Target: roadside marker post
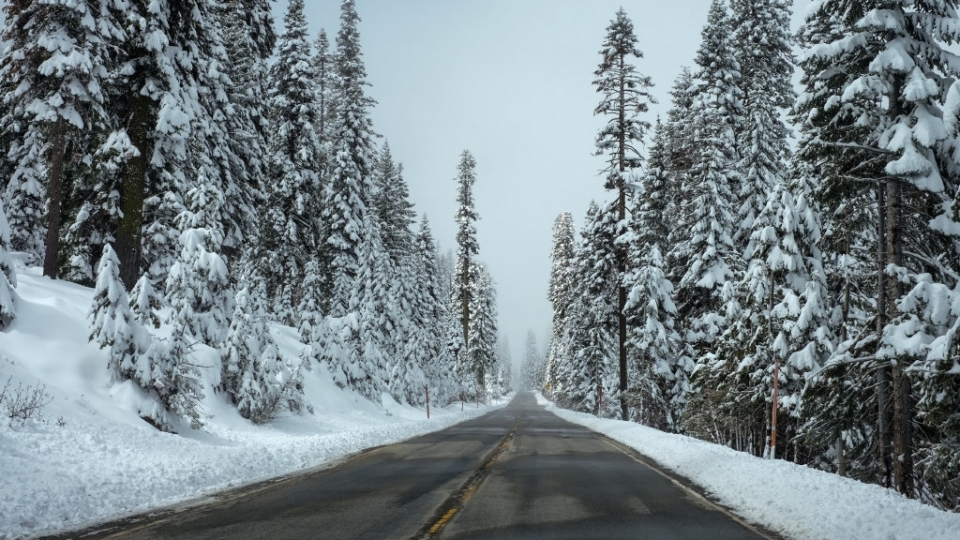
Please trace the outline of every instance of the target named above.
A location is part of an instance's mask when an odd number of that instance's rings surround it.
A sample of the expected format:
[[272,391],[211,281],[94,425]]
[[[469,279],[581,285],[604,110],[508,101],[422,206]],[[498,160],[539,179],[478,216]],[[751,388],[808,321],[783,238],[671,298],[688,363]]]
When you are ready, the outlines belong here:
[[431,418],[430,417],[430,403],[429,386],[425,386],[426,396],[426,407],[427,419]]

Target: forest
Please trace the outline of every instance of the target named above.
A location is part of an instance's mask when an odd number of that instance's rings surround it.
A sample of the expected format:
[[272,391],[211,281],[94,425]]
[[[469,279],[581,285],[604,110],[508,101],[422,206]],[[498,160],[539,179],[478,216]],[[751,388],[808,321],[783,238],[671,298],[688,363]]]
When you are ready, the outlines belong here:
[[[649,118],[654,81],[642,73],[641,39],[623,8],[608,25],[593,83],[598,99],[594,114],[606,122],[595,138],[609,199],[591,203],[578,229],[567,211],[554,222],[549,298],[554,311],[547,355],[529,337],[522,382],[562,407],[700,438],[760,457],[790,461],[892,489],[945,510],[960,511],[960,271],[960,23],[957,0],[815,0],[798,32],[790,31],[790,0],[713,0],[694,64],[673,81],[667,117]],[[196,352],[199,345],[218,351],[220,380],[215,387],[245,419],[263,425],[283,414],[315,414],[303,397],[303,372],[325,369],[337,384],[377,403],[386,395],[407,405],[495,399],[512,389],[511,365],[498,332],[495,279],[483,265],[477,236],[476,159],[465,150],[451,170],[457,202],[455,251],[441,253],[426,217],[415,212],[401,164],[374,129],[355,0],[342,0],[338,34],[308,36],[303,0],[291,0],[277,32],[269,1],[9,0],[0,37],[9,49],[0,63],[0,332],[18,318],[17,263],[41,269],[45,277],[93,288],[88,339],[106,352],[111,384],[132,383],[149,399],[138,415],[162,432],[204,426]],[[293,328],[304,346],[298,358],[281,355],[270,328]]]
[[[437,404],[496,397],[509,389],[509,363],[499,359],[495,282],[479,260],[473,196],[475,159],[465,150],[456,169],[458,237],[456,254],[440,255],[426,215],[418,220],[399,164],[374,130],[354,0],[344,0],[334,46],[323,31],[313,40],[308,36],[303,0],[291,0],[277,36],[269,0],[160,2],[89,0],[78,2],[7,2],[2,39],[11,47],[0,63],[0,147],[0,194],[0,331],[17,317],[15,256],[27,265],[41,265],[45,276],[93,287],[89,339],[108,351],[111,383],[131,381],[152,398],[139,415],[159,429],[173,432],[182,418],[198,429],[204,422],[196,406],[203,396],[193,352],[201,344],[219,351],[222,366],[215,390],[228,396],[242,416],[256,423],[269,422],[282,412],[313,412],[301,397],[304,370],[327,369],[337,384],[379,403],[385,393],[399,402],[422,407],[429,393]],[[306,346],[299,359],[281,356],[267,324],[292,326]]]
[[[955,336],[960,326],[960,205],[956,200],[960,183],[960,57],[955,53],[960,26],[956,1],[821,0],[812,4],[798,33],[790,32],[790,2],[778,0],[713,1],[693,68],[683,70],[670,89],[671,107],[666,118],[647,119],[653,81],[636,66],[645,60],[632,21],[621,8],[607,29],[594,84],[600,98],[595,113],[607,122],[596,137],[596,153],[607,161],[603,179],[612,199],[590,205],[578,232],[569,212],[556,217],[549,296],[554,310],[551,345],[547,357],[527,354],[524,380],[563,406],[603,417],[628,419],[662,430],[694,436],[759,456],[788,460],[893,489],[947,510],[960,510],[960,347]],[[799,88],[791,79],[799,71]]]

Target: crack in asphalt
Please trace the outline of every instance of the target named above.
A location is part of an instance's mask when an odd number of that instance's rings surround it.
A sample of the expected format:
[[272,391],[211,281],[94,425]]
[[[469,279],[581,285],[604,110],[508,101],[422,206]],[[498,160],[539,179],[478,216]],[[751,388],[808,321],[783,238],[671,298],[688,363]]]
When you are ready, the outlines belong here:
[[483,463],[464,483],[459,489],[451,494],[438,508],[431,519],[415,534],[411,538],[411,540],[424,540],[437,537],[444,527],[464,506],[490,473],[494,464],[505,451],[509,443],[513,440],[519,427],[520,421],[519,416],[515,421],[510,431],[504,436],[487,456]]

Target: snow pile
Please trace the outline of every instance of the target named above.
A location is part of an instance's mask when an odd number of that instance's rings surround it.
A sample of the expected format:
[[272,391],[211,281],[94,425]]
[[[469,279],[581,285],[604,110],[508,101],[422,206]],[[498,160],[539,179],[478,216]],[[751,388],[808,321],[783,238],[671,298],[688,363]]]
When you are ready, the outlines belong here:
[[[92,299],[92,289],[39,277],[39,270],[18,267],[17,318],[0,335],[0,389],[9,381],[12,388],[42,388],[50,402],[43,408],[42,417],[19,424],[0,417],[0,540],[22,538],[79,528],[160,507],[172,505],[231,488],[327,464],[369,447],[388,444],[440,429],[487,412],[491,408],[470,406],[461,414],[459,404],[441,410],[433,407],[428,421],[424,410],[400,404],[385,394],[380,405],[336,386],[327,372],[317,367],[304,375],[305,402],[314,414],[286,415],[267,425],[258,427],[241,417],[225,395],[214,391],[212,382],[219,379],[219,361],[215,351],[202,349],[193,357],[199,362],[205,398],[201,403],[202,432],[182,427],[180,435],[159,432],[137,416],[144,395],[131,381],[108,386],[107,352],[88,342],[89,326],[86,318]],[[283,357],[298,357],[302,351],[297,332],[284,326],[270,329]]]
[[906,498],[895,491],[845,478],[781,460],[765,460],[719,445],[684,436],[666,433],[631,422],[604,419],[555,407],[538,394],[538,401],[560,417],[603,434],[632,448],[651,458],[664,467],[692,481],[721,503],[745,519],[796,540],[857,540],[955,540],[960,530],[960,514],[948,513]]

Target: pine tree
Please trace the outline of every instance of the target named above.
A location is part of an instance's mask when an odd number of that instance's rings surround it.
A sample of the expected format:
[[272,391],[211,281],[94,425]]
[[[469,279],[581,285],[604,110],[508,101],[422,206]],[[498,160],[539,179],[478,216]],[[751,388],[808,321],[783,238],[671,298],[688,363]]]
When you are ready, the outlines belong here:
[[737,225],[733,242],[742,251],[747,244],[753,221],[763,208],[770,190],[783,181],[789,152],[787,141],[789,130],[781,118],[781,111],[792,106],[795,96],[792,86],[793,64],[791,48],[789,7],[784,0],[731,0],[732,16],[731,24],[735,29],[733,43],[736,48],[735,55],[740,66],[741,78],[740,87],[743,92],[742,124],[737,135],[739,158],[737,168],[742,174],[738,196]]
[[668,171],[669,164],[663,128],[658,120],[649,154],[646,172],[639,180],[639,185],[634,194],[628,233],[618,240],[627,243],[628,272],[623,276],[623,284],[629,290],[625,311],[628,327],[628,353],[633,369],[627,398],[633,402],[631,419],[662,429],[674,429],[688,392],[688,377],[692,367],[689,357],[681,354],[680,337],[675,328],[676,308],[673,301],[673,284],[666,278],[660,246],[670,233],[666,211],[670,195],[671,181]]
[[417,235],[415,255],[416,263],[416,289],[418,293],[413,321],[421,326],[421,348],[419,352],[427,382],[431,388],[432,399],[437,403],[447,403],[454,400],[459,389],[455,387],[455,359],[447,348],[445,330],[451,317],[448,301],[449,297],[448,292],[449,284],[445,287],[434,239],[426,216],[423,216]]
[[472,272],[476,275],[471,296],[471,315],[468,335],[465,367],[468,375],[466,385],[468,392],[471,388],[470,378],[474,379],[475,396],[484,401],[493,390],[496,384],[497,348],[497,338],[498,332],[497,319],[496,293],[492,278],[486,269],[478,263]]
[[734,191],[737,184],[735,142],[736,111],[739,106],[738,67],[731,50],[731,34],[724,4],[718,0],[712,3],[707,23],[703,31],[703,40],[697,56],[699,87],[694,97],[691,114],[692,128],[699,143],[698,154],[693,156],[687,180],[689,184],[684,186],[684,206],[679,209],[680,218],[676,230],[687,234],[673,246],[670,257],[678,268],[677,299],[679,313],[683,315],[685,331],[697,357],[704,353],[717,338],[723,325],[721,293],[726,283],[736,278],[738,257],[733,244],[735,202]]
[[268,160],[263,158],[268,154],[269,124],[265,85],[268,71],[267,60],[272,56],[276,38],[273,28],[273,17],[268,0],[242,0],[228,3],[220,8],[224,36],[227,62],[224,67],[231,82],[227,86],[229,105],[225,120],[229,125],[228,149],[223,157],[229,165],[224,190],[226,203],[223,209],[223,224],[224,232],[223,255],[232,264],[237,264],[254,243],[258,233],[258,210],[265,200],[264,183],[267,176]]
[[[325,30],[321,29],[314,46],[314,62],[315,76],[318,94],[317,101],[319,115],[315,126],[315,130],[321,143],[325,160],[324,166],[328,164],[332,143],[331,139],[332,135],[331,130],[335,124],[336,110],[334,90],[336,86],[334,63],[334,59],[330,52],[329,41]],[[325,166],[323,177],[325,178],[329,172]]]
[[553,310],[551,341],[546,366],[545,384],[548,395],[552,395],[554,389],[558,387],[560,370],[563,364],[569,362],[569,356],[563,346],[563,338],[567,323],[568,312],[572,301],[575,285],[573,273],[574,269],[575,243],[572,215],[565,211],[556,218],[553,228],[553,247],[551,255],[552,263],[548,294]]
[[91,164],[93,133],[104,130],[108,120],[103,89],[108,85],[112,64],[111,51],[125,38],[116,5],[105,0],[64,1],[56,0],[47,2],[17,2],[7,5],[3,38],[18,53],[7,55],[0,64],[0,86],[12,90],[4,96],[7,115],[1,121],[4,129],[19,132],[9,154],[16,165],[6,187],[6,197],[14,234],[14,248],[43,261],[44,275],[57,278],[59,270],[60,241],[70,177],[82,174]]
[[262,283],[251,293],[248,286],[244,286],[236,295],[235,308],[228,337],[221,351],[224,369],[221,384],[230,395],[242,416],[258,424],[269,422],[278,415],[282,406],[286,406],[293,411],[299,411],[302,405],[302,385],[299,366],[293,366],[282,359],[267,326],[267,315],[265,309],[265,287]]
[[[650,78],[639,74],[634,66],[627,61],[629,57],[643,58],[643,53],[638,49],[633,24],[621,7],[607,29],[607,34],[601,52],[602,60],[596,72],[594,84],[603,97],[593,114],[611,116],[611,121],[602,128],[597,137],[597,155],[608,155],[605,189],[618,191],[617,215],[619,222],[626,222],[626,172],[640,166],[641,158],[638,148],[650,126],[648,122],[639,119],[638,115],[647,111],[649,102],[655,102],[649,92],[653,84]],[[628,382],[626,345],[627,337],[626,319],[623,312],[626,302],[626,289],[621,285],[618,289],[618,302],[619,332],[618,343],[620,380],[619,389],[622,395],[626,391]],[[617,253],[617,278],[618,282],[626,272],[626,255],[621,247]],[[628,403],[621,398],[621,414],[623,419],[628,418]]]
[[457,230],[456,240],[457,244],[456,263],[453,291],[453,299],[454,309],[459,317],[464,345],[469,343],[469,330],[471,322],[471,308],[474,301],[475,279],[473,273],[475,262],[474,258],[478,253],[475,222],[479,219],[475,206],[473,195],[473,186],[476,181],[475,169],[476,161],[466,149],[462,154],[457,177],[457,197],[458,211],[456,216]]
[[122,180],[119,200],[120,218],[114,238],[124,283],[131,288],[145,269],[159,281],[164,278],[175,260],[180,231],[176,224],[177,216],[184,211],[186,194],[203,178],[223,193],[227,192],[231,181],[221,143],[229,138],[224,127],[223,109],[228,108],[227,95],[226,57],[218,14],[209,0],[190,0],[174,6],[164,2],[156,5],[131,4],[130,16],[139,17],[144,23],[127,41],[119,60],[118,76],[110,88],[110,97],[119,120],[107,140],[111,142],[113,152],[123,158],[116,171]]
[[575,253],[574,291],[568,314],[563,346],[569,359],[568,365],[561,372],[558,383],[561,402],[576,410],[609,416],[619,416],[622,412],[619,400],[619,373],[615,346],[618,327],[618,320],[615,291],[618,285],[616,278],[617,269],[614,242],[617,237],[616,203],[599,207],[591,202]]
[[16,317],[16,309],[14,288],[18,285],[12,257],[10,253],[11,238],[10,229],[6,219],[2,201],[0,201],[0,330],[7,328]]
[[270,146],[268,192],[257,258],[258,274],[267,277],[267,288],[273,311],[281,322],[297,325],[295,308],[300,300],[300,286],[308,259],[324,248],[322,228],[317,218],[324,208],[322,187],[320,183],[320,146],[314,127],[318,114],[316,103],[317,90],[310,63],[310,52],[303,0],[292,0],[284,19],[285,29],[278,44],[278,59],[271,69],[269,90],[273,135]]
[[341,24],[336,40],[337,46],[335,65],[337,85],[335,89],[336,113],[332,135],[333,143],[330,180],[327,186],[323,216],[328,235],[325,246],[330,252],[328,275],[331,280],[331,300],[328,312],[335,317],[347,313],[352,284],[359,270],[360,247],[366,238],[365,225],[373,222],[368,218],[373,191],[373,173],[375,156],[374,137],[369,111],[376,102],[365,95],[366,73],[361,54],[358,27],[359,20],[353,0],[343,0],[341,11]]
[[[914,449],[922,445],[914,428],[917,417],[913,404],[915,376],[906,366],[924,356],[923,349],[904,346],[903,337],[915,334],[918,301],[911,304],[905,285],[911,283],[926,290],[926,273],[951,289],[956,281],[956,270],[940,261],[955,260],[956,242],[943,234],[953,228],[948,211],[956,189],[956,166],[946,153],[952,151],[953,139],[940,100],[957,74],[952,62],[956,56],[943,47],[957,39],[955,2],[861,2],[839,1],[818,6],[809,15],[805,26],[811,48],[803,64],[810,89],[800,101],[806,105],[807,121],[818,137],[806,152],[840,172],[852,171],[829,179],[824,189],[829,214],[841,214],[845,206],[876,196],[875,241],[866,247],[877,253],[874,330],[879,344],[864,339],[864,331],[840,344],[835,359],[849,363],[877,358],[875,386],[877,411],[876,441],[881,482],[909,496],[917,495]],[[836,126],[852,125],[858,128],[843,133]],[[827,106],[814,109],[821,100]],[[850,132],[858,137],[849,141]]]
[[414,223],[416,215],[413,209],[413,204],[409,202],[409,192],[403,176],[403,164],[394,164],[389,145],[385,142],[375,164],[373,181],[375,189],[372,199],[372,209],[378,219],[384,246],[394,264],[398,264],[412,249],[413,236],[410,227]]
[[185,327],[188,335],[212,347],[218,347],[224,341],[229,323],[230,302],[229,293],[229,270],[220,254],[223,236],[219,218],[222,201],[221,194],[201,179],[199,186],[187,193],[189,209],[178,216],[178,226],[183,232],[180,238],[181,251],[177,262],[171,269],[166,282],[166,293],[170,307]]

